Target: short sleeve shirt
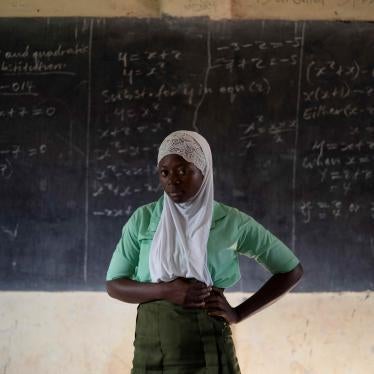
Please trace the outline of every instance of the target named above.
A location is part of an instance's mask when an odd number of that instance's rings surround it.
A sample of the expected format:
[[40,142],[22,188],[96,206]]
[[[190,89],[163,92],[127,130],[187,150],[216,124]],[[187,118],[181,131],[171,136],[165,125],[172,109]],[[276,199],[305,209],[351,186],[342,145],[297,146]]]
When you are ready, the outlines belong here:
[[[273,274],[288,272],[295,268],[299,261],[292,251],[280,240],[249,215],[237,209],[218,202],[214,202],[212,221],[207,248],[208,254],[207,258],[208,266],[215,287],[225,288],[233,286],[241,277],[238,256],[244,255],[254,259]],[[123,228],[121,237],[114,251],[107,273],[106,280],[112,280],[122,278],[127,278],[142,282],[151,282],[149,266],[149,256],[151,243],[161,217],[163,202],[163,196],[158,201],[142,206],[135,211]]]

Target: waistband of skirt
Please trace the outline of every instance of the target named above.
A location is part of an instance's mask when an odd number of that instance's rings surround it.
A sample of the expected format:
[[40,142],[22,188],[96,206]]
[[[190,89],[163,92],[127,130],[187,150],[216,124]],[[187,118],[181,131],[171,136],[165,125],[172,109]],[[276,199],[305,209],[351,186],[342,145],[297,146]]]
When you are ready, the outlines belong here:
[[165,308],[165,309],[181,311],[188,313],[206,313],[206,310],[201,308],[186,308],[180,305],[174,304],[168,301],[164,300],[154,300],[147,302],[141,303],[138,305],[138,309],[143,308]]
[[230,325],[223,317],[215,316],[209,316],[207,310],[203,308],[186,308],[180,305],[174,304],[168,301],[164,300],[155,300],[147,302],[143,303],[140,303],[137,308],[138,308],[138,312],[143,310],[144,311],[155,311],[176,312],[181,315],[181,314],[186,315],[206,315],[210,319],[214,320],[216,322],[221,323],[225,325]]

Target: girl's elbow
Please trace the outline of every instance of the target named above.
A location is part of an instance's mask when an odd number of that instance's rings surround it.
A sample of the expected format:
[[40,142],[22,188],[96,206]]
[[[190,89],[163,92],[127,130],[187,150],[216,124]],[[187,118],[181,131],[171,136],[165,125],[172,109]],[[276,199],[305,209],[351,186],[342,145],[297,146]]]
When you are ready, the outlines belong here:
[[113,286],[113,281],[111,280],[107,280],[106,283],[106,290],[108,295],[113,298],[117,298],[115,296],[115,288]]
[[304,271],[303,267],[300,262],[291,272],[293,279],[297,282],[301,279],[304,273]]

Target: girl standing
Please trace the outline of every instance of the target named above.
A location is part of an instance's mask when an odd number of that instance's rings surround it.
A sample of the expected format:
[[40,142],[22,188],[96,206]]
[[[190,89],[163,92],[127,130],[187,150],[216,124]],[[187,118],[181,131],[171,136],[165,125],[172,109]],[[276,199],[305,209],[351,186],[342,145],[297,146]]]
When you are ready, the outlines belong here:
[[[125,302],[139,303],[136,325],[132,374],[150,373],[189,374],[235,374],[240,372],[229,324],[238,323],[269,305],[296,285],[303,273],[302,267],[295,255],[284,244],[250,216],[236,209],[214,201],[213,196],[213,184],[212,157],[209,145],[200,134],[189,131],[176,131],[167,136],[160,146],[157,160],[160,182],[164,190],[163,196],[157,201],[138,208],[124,226],[122,236],[113,254],[107,275],[107,290],[110,296]],[[273,275],[255,294],[236,307],[231,307],[224,295],[224,289],[233,286],[240,278],[238,259],[239,253],[253,258],[268,269]]]

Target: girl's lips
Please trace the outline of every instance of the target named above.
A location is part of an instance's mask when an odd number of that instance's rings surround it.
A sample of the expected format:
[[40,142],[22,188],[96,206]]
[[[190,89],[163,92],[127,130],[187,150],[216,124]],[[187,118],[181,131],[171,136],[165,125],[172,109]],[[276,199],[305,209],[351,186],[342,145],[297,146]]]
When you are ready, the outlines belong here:
[[183,193],[180,191],[177,191],[173,192],[169,192],[169,195],[173,197],[177,197],[182,195]]

